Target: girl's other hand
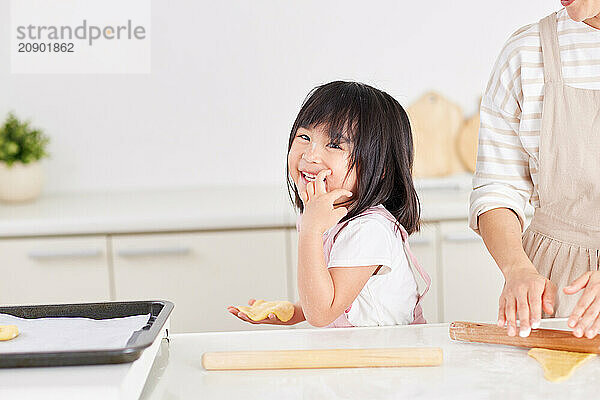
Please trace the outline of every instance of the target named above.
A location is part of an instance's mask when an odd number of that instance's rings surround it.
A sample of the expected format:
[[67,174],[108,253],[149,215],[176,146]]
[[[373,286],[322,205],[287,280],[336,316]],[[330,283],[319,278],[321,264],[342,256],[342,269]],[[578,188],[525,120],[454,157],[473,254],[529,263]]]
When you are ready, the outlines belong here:
[[557,289],[554,283],[540,275],[532,264],[528,261],[522,265],[518,265],[508,269],[505,275],[505,284],[499,302],[498,325],[503,327],[506,323],[508,336],[514,336],[518,333],[516,321],[519,320],[520,324],[519,335],[523,337],[529,336],[531,329],[538,329],[542,315],[542,309],[549,314],[553,313]]
[[[277,318],[275,314],[271,313],[264,320],[255,321],[249,318],[246,314],[242,312],[237,308],[233,306],[230,306],[226,309],[232,314],[243,321],[255,324],[263,324],[286,325],[291,325],[297,323],[296,318],[297,314],[296,306],[294,306],[294,316],[288,322],[283,322]],[[251,298],[248,302],[248,305],[252,306],[256,300]]]
[[331,170],[322,170],[317,175],[315,181],[308,183],[306,193],[301,193],[301,197],[304,204],[304,211],[301,218],[301,231],[310,232],[314,232],[322,235],[328,229],[335,225],[347,214],[348,210],[346,207],[334,205],[335,201],[342,197],[351,197],[353,193],[345,189],[335,189],[329,192],[326,191],[325,181],[325,177],[331,174]]
[[591,339],[595,337],[600,329],[600,271],[588,271],[563,289],[565,294],[572,295],[583,289],[585,289],[577,304],[574,308],[568,320],[568,326],[572,328],[574,336],[581,337],[585,334],[587,338]]

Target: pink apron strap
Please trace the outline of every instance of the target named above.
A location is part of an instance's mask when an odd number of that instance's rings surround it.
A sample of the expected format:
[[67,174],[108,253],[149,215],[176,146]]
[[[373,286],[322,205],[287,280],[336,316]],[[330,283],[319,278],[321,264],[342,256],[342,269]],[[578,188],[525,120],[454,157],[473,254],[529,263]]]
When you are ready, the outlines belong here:
[[326,328],[344,328],[355,327],[349,321],[347,317],[347,313],[350,311],[351,307],[351,306],[343,312],[338,318],[328,325],[327,324]]
[[[410,263],[414,269],[416,269],[421,278],[426,283],[426,287],[422,294],[417,294],[417,302],[413,314],[413,322],[410,324],[422,324],[426,323],[420,302],[429,290],[431,285],[431,279],[427,272],[422,268],[417,259],[412,252],[408,240],[408,233],[402,225],[397,224],[400,230],[404,247]],[[376,213],[385,217],[392,222],[396,223],[397,221],[387,209],[380,207],[373,207],[363,214]]]

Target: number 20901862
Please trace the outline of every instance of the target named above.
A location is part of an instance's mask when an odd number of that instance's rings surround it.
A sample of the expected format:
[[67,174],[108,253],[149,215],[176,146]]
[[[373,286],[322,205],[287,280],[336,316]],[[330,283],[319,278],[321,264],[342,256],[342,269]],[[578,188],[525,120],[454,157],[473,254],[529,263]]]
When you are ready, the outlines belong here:
[[18,43],[18,52],[44,52],[67,53],[74,53],[74,43],[22,43]]

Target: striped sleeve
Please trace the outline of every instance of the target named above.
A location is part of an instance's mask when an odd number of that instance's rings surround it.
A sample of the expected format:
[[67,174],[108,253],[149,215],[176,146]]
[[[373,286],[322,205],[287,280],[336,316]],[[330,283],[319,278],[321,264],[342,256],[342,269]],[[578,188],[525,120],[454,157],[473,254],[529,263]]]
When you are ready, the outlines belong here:
[[473,190],[470,197],[469,226],[479,234],[478,218],[482,213],[497,208],[507,208],[516,212],[523,227],[525,207],[533,192],[533,184],[529,167],[529,154],[523,144],[519,132],[521,120],[523,96],[521,81],[521,72],[522,54],[527,51],[538,52],[539,48],[526,40],[531,36],[532,25],[521,29],[511,36],[498,58],[493,70],[481,104],[480,115],[481,123],[479,132],[478,153],[475,173],[473,179]]

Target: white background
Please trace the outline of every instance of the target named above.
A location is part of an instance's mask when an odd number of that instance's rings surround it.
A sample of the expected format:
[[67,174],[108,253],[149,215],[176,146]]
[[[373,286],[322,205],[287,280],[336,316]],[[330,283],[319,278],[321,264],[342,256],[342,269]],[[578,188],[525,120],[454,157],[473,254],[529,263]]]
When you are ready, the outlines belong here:
[[151,75],[66,74],[62,75],[19,75],[10,73],[9,50],[9,0],[0,0],[0,120],[11,110],[41,126],[51,138],[51,158],[44,162],[47,177],[46,192],[96,191],[239,184],[243,185],[283,183],[287,139],[292,122],[306,93],[316,85],[336,79],[360,80],[388,91],[406,107],[425,91],[434,89],[461,105],[467,115],[475,112],[495,60],[508,36],[520,26],[531,23],[561,7],[558,0],[524,0],[336,1],[312,0],[152,1],[152,56]]

